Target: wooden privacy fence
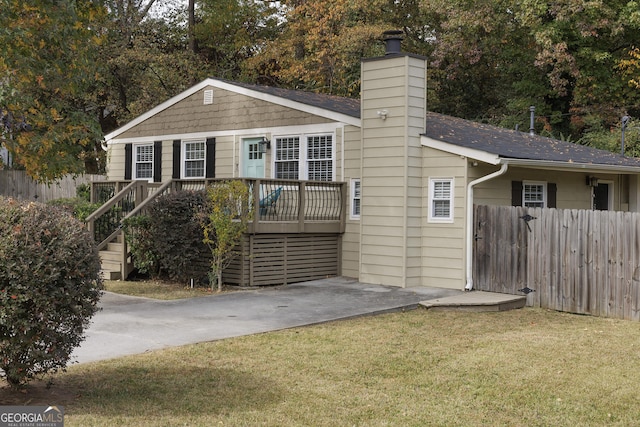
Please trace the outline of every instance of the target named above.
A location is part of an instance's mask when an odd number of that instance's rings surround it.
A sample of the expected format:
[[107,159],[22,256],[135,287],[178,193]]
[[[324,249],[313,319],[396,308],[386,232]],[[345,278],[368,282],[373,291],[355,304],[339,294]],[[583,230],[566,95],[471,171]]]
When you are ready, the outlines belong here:
[[43,183],[39,183],[30,178],[25,171],[17,170],[0,170],[0,195],[17,199],[43,202],[47,202],[55,199],[76,197],[76,187],[82,184],[97,181],[102,181],[106,178],[101,175],[83,175],[76,177],[66,176],[56,182],[49,185]]
[[527,295],[527,305],[575,313],[634,320],[640,320],[640,214],[625,212],[570,210],[491,206],[475,206],[474,228],[475,238],[474,269],[474,288],[481,290],[522,295],[527,288],[535,290]]

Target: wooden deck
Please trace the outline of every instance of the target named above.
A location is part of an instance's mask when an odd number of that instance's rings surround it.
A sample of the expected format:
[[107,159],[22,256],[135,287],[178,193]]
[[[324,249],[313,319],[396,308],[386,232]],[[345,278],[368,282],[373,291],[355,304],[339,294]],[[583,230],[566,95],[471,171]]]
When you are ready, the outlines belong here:
[[[247,229],[247,254],[225,274],[230,283],[249,286],[281,284],[320,278],[340,273],[340,235],[344,233],[347,208],[346,184],[342,182],[332,182],[254,179],[240,179],[249,187],[251,194],[250,206],[254,215]],[[112,181],[96,182],[92,184],[91,199],[93,203],[102,203],[101,207],[87,218],[87,226],[94,236],[104,262],[104,277],[117,278],[126,278],[133,269],[132,262],[126,243],[114,254],[116,246],[111,242],[123,241],[121,225],[124,219],[145,213],[148,205],[162,195],[181,190],[202,190],[211,185],[228,179],[208,179],[204,180],[174,180],[163,183],[150,183],[146,181]],[[320,263],[318,258],[319,253],[325,253]],[[319,241],[324,249],[316,251]],[[120,272],[110,267],[118,265]],[[326,247],[332,248],[333,254]]]

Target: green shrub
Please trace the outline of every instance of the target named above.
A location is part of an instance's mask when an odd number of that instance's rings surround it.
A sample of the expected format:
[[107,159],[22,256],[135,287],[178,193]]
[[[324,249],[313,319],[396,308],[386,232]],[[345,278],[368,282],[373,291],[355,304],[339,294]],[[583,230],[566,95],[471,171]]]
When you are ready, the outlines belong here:
[[123,229],[126,241],[133,258],[134,266],[141,274],[149,274],[153,277],[157,277],[159,272],[158,256],[154,248],[154,239],[151,226],[151,218],[147,215],[137,215],[123,220]]
[[91,203],[87,200],[78,196],[77,198],[62,198],[49,201],[47,204],[60,207],[71,214],[79,220],[84,221],[87,217],[101,206],[100,204]]
[[87,183],[83,183],[85,184],[79,184],[76,188],[76,197],[85,201],[88,202],[90,201],[91,189],[91,184]]
[[223,290],[222,275],[224,270],[240,253],[237,249],[248,226],[248,222],[252,215],[251,210],[248,205],[250,198],[250,192],[248,187],[243,181],[223,181],[210,186],[207,191],[207,206],[201,218],[204,237],[203,241],[208,245],[211,253],[211,282],[212,290],[216,282],[219,291]]
[[149,210],[153,233],[154,249],[157,253],[161,272],[173,280],[187,283],[191,278],[200,279],[207,276],[209,266],[210,252],[208,248],[203,242],[203,233],[196,215],[201,211],[206,202],[206,195],[204,191],[178,191],[159,197]]
[[203,241],[203,233],[196,214],[203,209],[206,199],[205,191],[177,191],[159,197],[149,205],[147,214],[135,218],[127,219],[124,223],[125,236],[132,252],[135,267],[141,272],[176,281],[187,283],[192,279],[202,282],[206,279],[210,262],[210,251]]
[[20,202],[10,199],[0,198],[0,366],[7,381],[13,386],[21,386],[38,375],[65,369],[72,352],[84,338],[84,332],[97,308],[102,286],[100,271],[100,260],[93,240],[80,221],[58,208],[41,204]]

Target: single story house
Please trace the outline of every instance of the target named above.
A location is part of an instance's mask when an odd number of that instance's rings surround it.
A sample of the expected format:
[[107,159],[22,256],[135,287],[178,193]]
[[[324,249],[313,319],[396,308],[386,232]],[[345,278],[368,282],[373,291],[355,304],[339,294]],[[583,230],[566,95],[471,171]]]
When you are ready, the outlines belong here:
[[[405,287],[430,286],[456,289],[473,288],[471,268],[474,204],[640,211],[640,160],[570,143],[428,112],[426,102],[426,58],[398,51],[396,43],[388,43],[386,56],[362,60],[360,100],[209,78],[142,115],[104,137],[108,154],[107,180],[118,181],[145,180],[158,183],[219,178],[244,178],[314,182],[343,182],[346,190],[344,225],[336,235],[336,274],[356,278],[363,282]],[[313,250],[305,256],[316,257]]]

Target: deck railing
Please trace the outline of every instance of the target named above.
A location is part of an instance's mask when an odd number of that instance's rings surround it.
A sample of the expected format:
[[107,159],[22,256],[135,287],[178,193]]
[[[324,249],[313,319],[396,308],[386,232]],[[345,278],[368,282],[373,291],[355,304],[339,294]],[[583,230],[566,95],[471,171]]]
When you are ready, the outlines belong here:
[[[239,178],[248,185],[252,195],[251,204],[254,216],[249,225],[248,233],[340,233],[344,232],[346,205],[346,184],[342,182],[328,182]],[[207,179],[205,180],[174,180],[163,183],[150,183],[146,181],[108,181],[92,183],[91,200],[95,203],[103,203],[101,207],[87,218],[87,224],[100,248],[104,246],[120,232],[122,221],[127,217],[143,212],[145,206],[158,196],[176,190],[202,190],[208,186],[228,179]]]

